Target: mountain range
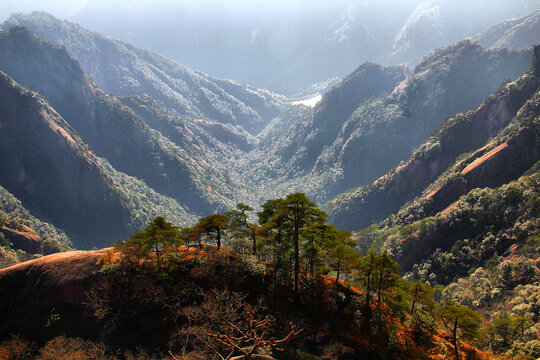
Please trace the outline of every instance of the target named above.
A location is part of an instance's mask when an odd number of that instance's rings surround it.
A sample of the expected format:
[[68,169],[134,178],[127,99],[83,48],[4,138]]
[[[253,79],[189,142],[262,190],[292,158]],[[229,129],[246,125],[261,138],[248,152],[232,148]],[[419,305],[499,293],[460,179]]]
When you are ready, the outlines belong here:
[[309,86],[336,77],[343,78],[366,60],[386,66],[413,63],[433,50],[476,36],[490,27],[510,18],[518,19],[540,9],[536,1],[522,0],[510,2],[506,0],[418,0],[398,1],[388,0],[370,1],[338,0],[330,2],[301,0],[268,2],[261,0],[250,1],[237,8],[224,1],[209,0],[195,6],[190,2],[171,2],[156,8],[152,1],[139,0],[136,6],[125,7],[104,1],[90,1],[76,14],[68,19],[85,27],[163,55],[189,67],[222,77],[236,79],[241,82],[268,89],[291,96],[296,95]]
[[[423,182],[384,203],[385,210],[372,211],[350,194],[363,194],[374,186],[369,183],[403,162],[397,169],[404,169],[409,154],[429,138],[431,132],[451,121],[454,114],[477,108],[506,79],[516,79],[531,66],[531,50],[484,49],[468,39],[424,57],[412,70],[402,66],[386,67],[371,63],[363,64],[328,91],[313,108],[295,105],[282,96],[191,70],[164,58],[43,13],[16,14],[2,24],[1,40],[0,68],[15,82],[37,92],[69,126],[71,132],[90,153],[102,159],[102,173],[113,173],[124,179],[118,186],[134,187],[134,182],[161,196],[160,201],[148,195],[146,201],[157,203],[173,218],[184,221],[216,211],[225,211],[240,201],[253,204],[294,191],[303,191],[321,204],[358,185],[364,187],[336,198],[328,206],[332,219],[342,227],[358,230],[385,218],[419,193],[444,170],[451,160],[442,161]],[[31,187],[7,181],[1,184],[34,213],[66,231],[78,246],[92,243],[92,237],[121,238],[137,225],[145,222],[152,210],[135,220],[129,205],[120,201],[116,206],[123,209],[122,228],[112,231],[103,227],[97,233],[81,232],[78,223],[65,227],[69,220],[47,210],[48,198],[30,203]],[[488,129],[480,127],[474,141],[453,150],[456,156],[481,143],[510,121],[508,116]],[[58,205],[68,207],[77,202],[59,197]],[[32,165],[19,160],[17,167],[28,170]],[[523,25],[520,31],[527,34],[532,27]],[[12,168],[11,156],[3,161]],[[530,25],[532,15],[521,20]],[[413,155],[429,145],[422,145]],[[510,113],[518,106],[512,103]],[[409,176],[419,177],[413,170]],[[57,185],[59,192],[66,185]]]
[[[269,334],[285,340],[268,339],[268,353],[277,358],[334,359],[449,358],[485,358],[496,352],[500,358],[538,358],[540,329],[540,47],[537,42],[540,12],[502,22],[471,39],[462,39],[479,25],[451,31],[454,3],[437,0],[419,3],[393,40],[392,58],[414,59],[409,65],[360,64],[347,77],[317,83],[295,99],[193,70],[160,56],[41,12],[14,15],[0,25],[0,299],[0,355],[20,351],[20,358],[56,358],[73,347],[96,358],[147,359],[157,353],[187,352],[191,360],[215,355],[214,339],[226,347],[237,338],[224,335],[251,326],[252,352],[260,350],[259,341]],[[346,45],[351,31],[363,37],[354,6],[344,14],[347,25],[335,23],[332,41]],[[129,351],[141,346],[153,354],[132,355]],[[454,44],[431,51],[453,37],[460,36]],[[233,345],[229,357],[246,349]],[[248,216],[260,210],[258,225]],[[37,341],[35,347],[19,336]],[[283,353],[274,347],[285,343]],[[215,238],[217,246],[206,244]]]

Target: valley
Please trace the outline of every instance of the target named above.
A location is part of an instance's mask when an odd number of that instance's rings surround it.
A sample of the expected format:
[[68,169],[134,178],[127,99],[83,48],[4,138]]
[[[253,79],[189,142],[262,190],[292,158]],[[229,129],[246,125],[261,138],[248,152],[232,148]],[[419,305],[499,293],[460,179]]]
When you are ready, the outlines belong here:
[[423,21],[451,9],[443,0],[440,7],[418,6],[396,37],[392,58],[412,60],[402,64],[363,62],[344,78],[318,82],[293,98],[194,70],[166,58],[43,12],[13,15],[0,24],[0,337],[0,359],[69,359],[79,350],[83,359],[392,359],[534,359],[540,356],[539,266],[540,56],[537,34],[540,12],[498,23],[476,35],[432,51],[423,50]]

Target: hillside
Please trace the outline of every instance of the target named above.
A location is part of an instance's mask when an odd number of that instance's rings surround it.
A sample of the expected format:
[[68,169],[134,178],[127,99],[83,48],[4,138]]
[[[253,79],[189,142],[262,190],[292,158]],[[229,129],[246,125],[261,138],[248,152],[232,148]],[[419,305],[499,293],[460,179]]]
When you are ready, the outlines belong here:
[[[189,139],[189,133],[174,131],[176,143],[154,130],[140,117],[115,97],[105,93],[87,77],[77,61],[70,56],[64,48],[60,48],[36,38],[26,28],[13,28],[8,32],[0,32],[0,66],[17,81],[33,90],[38,91],[73,128],[98,156],[106,158],[115,168],[131,176],[135,176],[163,195],[174,198],[191,212],[201,214],[230,206],[237,193],[234,182],[227,182],[227,178],[223,173],[228,170],[205,155],[212,152],[200,149],[193,140]],[[185,120],[178,120],[174,126],[184,126]],[[167,122],[156,117],[154,124]],[[208,182],[203,179],[211,179],[211,189]],[[172,130],[170,126],[161,130]],[[243,139],[242,133],[238,138]]]
[[0,87],[2,94],[0,123],[2,128],[0,139],[2,158],[0,165],[2,176],[0,185],[19,200],[25,208],[65,232],[76,246],[84,248],[102,244],[108,244],[124,237],[157,213],[162,213],[182,223],[192,218],[177,203],[158,194],[139,181],[116,171],[103,159],[96,157],[73,129],[42,97],[18,84],[2,72]]
[[[276,262],[263,262],[228,249],[217,250],[211,246],[197,247],[175,246],[164,250],[165,265],[156,267],[154,256],[133,257],[128,241],[111,249],[69,252],[51,255],[0,270],[0,315],[3,321],[0,327],[0,336],[6,340],[0,343],[0,354],[18,354],[28,359],[58,358],[73,356],[106,359],[134,358],[139,359],[163,358],[176,356],[188,359],[222,359],[223,354],[236,355],[251,351],[254,359],[358,359],[393,359],[397,356],[418,359],[436,359],[448,355],[451,346],[443,332],[433,328],[434,302],[429,297],[415,300],[402,295],[415,291],[392,273],[392,281],[384,284],[384,303],[377,302],[374,288],[372,301],[363,296],[365,289],[351,288],[319,274],[301,277],[302,285],[299,296],[295,296],[289,283],[276,282]],[[480,356],[479,351],[466,342],[459,341],[459,352],[464,356]],[[234,341],[236,332],[244,347],[228,348],[229,341]],[[406,310],[412,305],[417,315]],[[16,331],[18,336],[9,338]],[[420,323],[428,327],[422,330]],[[36,346],[27,346],[33,341]]]
[[203,73],[189,69],[163,57],[134,47],[130,45],[87,30],[76,24],[57,19],[46,13],[34,12],[30,14],[15,14],[3,23],[0,28],[7,30],[14,26],[25,26],[41,39],[63,46],[78,60],[84,70],[105,92],[117,95],[148,95],[169,111],[198,118],[207,118],[224,123],[232,124],[255,135],[273,118],[279,115],[288,104],[285,98],[267,91],[243,85],[231,80],[213,78]]
[[537,35],[540,31],[540,11],[536,11],[536,12],[518,19],[510,19],[498,24],[472,39],[476,41],[482,46],[486,48],[499,48],[516,49],[533,45],[538,43],[538,39]]
[[[419,280],[434,286],[438,302],[451,300],[470,307],[483,316],[483,338],[478,345],[511,358],[538,358],[539,315],[536,306],[538,299],[539,216],[540,132],[539,46],[534,48],[533,67],[517,81],[505,84],[476,110],[448,119],[433,135],[427,143],[417,149],[411,158],[396,169],[353,195],[364,210],[356,219],[369,222],[368,211],[394,212],[383,220],[352,235],[361,249],[386,253],[401,264],[401,274],[409,281]],[[418,196],[397,210],[391,206],[393,197],[420,189]],[[438,174],[435,180],[429,180],[428,169]],[[460,144],[473,147],[472,151],[465,150]],[[429,185],[422,185],[422,181],[429,181]],[[458,150],[467,151],[458,156]],[[482,138],[486,142],[477,144]],[[338,208],[337,200],[333,205]]]
[[[402,264],[402,273],[408,281],[420,280],[429,284],[437,289],[439,301],[452,300],[472,308],[484,317],[482,346],[512,358],[534,358],[539,356],[538,339],[540,332],[538,307],[539,282],[538,259],[540,246],[539,197],[540,166],[538,162],[517,179],[494,188],[476,188],[465,193],[450,205],[441,211],[430,216],[428,211],[424,212],[423,205],[430,206],[422,198],[381,223],[354,235],[359,243],[387,253]],[[513,165],[495,156],[485,163],[482,172],[495,176],[489,170],[499,170],[505,165]],[[535,118],[536,148],[538,153],[538,111]]]
[[70,243],[69,239],[64,232],[56,228],[52,225],[36,217],[23,206],[20,200],[16,198],[4,188],[0,186],[0,224],[14,230],[23,230],[30,229],[42,238],[49,238],[64,244],[69,245]]
[[43,254],[49,254],[69,249],[72,244],[67,235],[53,225],[36,217],[22,205],[23,204],[4,188],[0,186],[0,268],[7,267],[30,259]]
[[420,62],[406,78],[403,68],[385,68],[371,64],[363,65],[328,92],[313,110],[294,119],[284,118],[286,125],[281,127],[282,134],[272,143],[261,142],[261,147],[251,153],[241,165],[240,172],[249,174],[249,178],[259,182],[258,186],[260,193],[272,188],[274,196],[292,189],[306,192],[320,202],[326,201],[347,190],[367,183],[383,175],[408,157],[413,149],[424,142],[445,118],[466,110],[475,108],[505,80],[517,78],[531,66],[531,50],[510,51],[498,49],[486,50],[469,41],[464,41],[431,54]]
[[[333,199],[327,206],[331,219],[339,226],[350,229],[359,230],[381,220],[398,210],[404,204],[417,196],[453,163],[458,155],[475,150],[484,145],[488,138],[493,137],[513,119],[517,116],[516,122],[523,118],[524,111],[535,103],[531,98],[540,84],[538,73],[538,47],[536,47],[533,59],[533,68],[517,80],[502,86],[495,94],[488,97],[476,110],[457,115],[444,121],[426,142],[415,150],[409,159],[387,174],[365,186],[350,191]],[[535,153],[524,149],[524,156],[518,161],[523,161],[514,176],[519,174],[535,162]],[[510,178],[503,176],[490,178],[491,184],[484,176],[484,182],[477,183],[480,187],[503,183]],[[444,193],[442,192],[429,195],[434,201]],[[507,171],[511,171],[512,167],[501,166]],[[528,148],[524,139],[522,146]],[[490,149],[483,148],[482,154]]]

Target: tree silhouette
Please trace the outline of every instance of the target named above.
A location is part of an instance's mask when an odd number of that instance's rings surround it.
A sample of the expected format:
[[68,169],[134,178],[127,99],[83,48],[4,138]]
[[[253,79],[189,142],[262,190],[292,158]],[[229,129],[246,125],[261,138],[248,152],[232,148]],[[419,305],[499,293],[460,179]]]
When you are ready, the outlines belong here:
[[438,314],[443,324],[450,333],[450,341],[454,348],[455,359],[459,360],[458,338],[469,339],[473,339],[477,337],[480,324],[482,319],[475,311],[468,307],[457,303],[453,301],[447,300],[444,305],[438,309]]
[[228,228],[228,223],[229,219],[226,215],[222,214],[212,214],[207,216],[200,219],[198,223],[195,227],[202,233],[207,235],[213,238],[217,245],[218,251],[221,247],[221,243],[222,237],[224,230]]

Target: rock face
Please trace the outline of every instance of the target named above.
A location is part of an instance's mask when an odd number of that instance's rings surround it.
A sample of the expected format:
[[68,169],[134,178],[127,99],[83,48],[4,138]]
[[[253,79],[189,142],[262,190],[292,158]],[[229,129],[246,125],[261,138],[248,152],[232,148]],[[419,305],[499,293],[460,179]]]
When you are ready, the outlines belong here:
[[135,94],[140,95],[147,95],[155,99],[167,110],[198,118],[202,117],[239,126],[251,133],[255,134],[262,130],[271,119],[279,115],[288,103],[284,97],[267,91],[243,85],[230,80],[214,78],[206,74],[191,70],[165,58],[134,47],[130,45],[87,30],[76,24],[60,20],[46,13],[35,12],[28,15],[20,14],[14,15],[2,24],[4,31],[14,26],[25,26],[42,39],[63,46],[80,62],[85,71],[105,92],[117,95]]
[[14,230],[4,226],[0,227],[0,231],[12,245],[13,249],[19,249],[32,254],[39,252],[41,245],[41,238],[33,231],[20,231]]
[[[536,93],[520,110],[515,120],[510,124],[510,128],[503,132],[504,136],[499,135],[491,143],[462,160],[454,167],[459,176],[450,177],[437,189],[428,195],[430,200],[424,207],[425,215],[432,215],[444,209],[461,196],[466,194],[473,189],[487,187],[495,188],[519,177],[540,159],[540,123],[538,117],[540,113],[540,93]],[[532,114],[534,122],[522,121]]]
[[106,249],[97,251],[79,251],[58,253],[22,263],[5,269],[0,269],[0,336],[7,336],[15,329],[19,329],[24,334],[38,337],[47,329],[46,325],[52,321],[57,321],[61,330],[73,332],[77,335],[96,336],[92,333],[94,324],[92,314],[86,304],[87,292],[99,277],[97,271],[100,267],[99,260],[106,253]]
[[[71,232],[86,234],[86,241],[93,237],[107,241],[117,238],[118,234],[128,235],[128,211],[113,189],[112,180],[103,173],[99,163],[65,121],[36,94],[25,89],[16,83],[4,73],[0,73],[0,111],[3,115],[0,119],[0,151],[3,155],[0,160],[0,173],[2,173],[2,186],[38,213],[46,213],[49,218],[61,228]],[[110,232],[103,231],[109,227]]]
[[[398,210],[406,202],[418,195],[453,163],[458,155],[481,147],[489,137],[495,136],[499,130],[507,126],[514,117],[522,118],[524,113],[538,111],[530,108],[535,102],[531,98],[540,84],[540,78],[533,70],[513,83],[503,88],[496,94],[488,98],[477,110],[456,116],[445,121],[429,140],[415,151],[409,160],[392,171],[372,183],[344,194],[331,201],[328,205],[331,221],[338,226],[352,230],[359,230],[381,220]],[[434,202],[432,211],[440,211],[462,194],[474,187],[499,185],[518,176],[535,162],[538,156],[533,133],[524,130],[521,135],[515,134],[508,146],[485,164],[492,163],[492,170],[483,175],[480,168],[464,175],[464,179],[448,184],[444,190],[440,190],[430,196]],[[447,191],[455,195],[443,195]],[[459,181],[467,181],[466,186]],[[498,176],[495,167],[500,169]],[[534,53],[539,50],[536,46]],[[435,201],[440,198],[445,200]]]

